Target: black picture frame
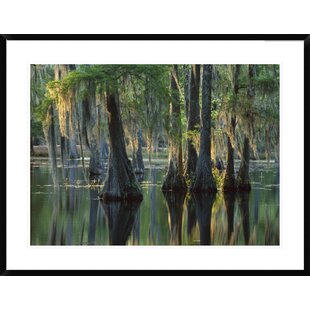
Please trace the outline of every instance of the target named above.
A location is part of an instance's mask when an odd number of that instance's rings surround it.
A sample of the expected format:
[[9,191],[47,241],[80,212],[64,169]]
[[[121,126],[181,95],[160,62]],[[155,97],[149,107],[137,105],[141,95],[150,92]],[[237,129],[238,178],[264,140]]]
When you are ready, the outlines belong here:
[[[309,240],[310,232],[310,212],[305,203],[304,204],[304,270],[7,270],[6,250],[7,246],[6,235],[6,209],[8,206],[0,208],[0,274],[14,276],[83,276],[295,276],[310,276]],[[47,35],[43,34],[15,34],[11,35],[5,34],[0,36],[0,92],[3,105],[6,107],[6,69],[6,62],[7,56],[6,44],[8,40],[81,40],[85,41],[92,40],[243,40],[252,40],[282,41],[293,40],[304,41],[304,121],[310,106],[305,102],[309,103],[310,99],[310,35],[306,34],[281,34],[229,35],[217,35],[171,34],[151,35],[133,34],[129,35],[125,34],[107,34],[103,35],[85,34],[51,34]],[[2,163],[3,170],[6,171],[6,176],[10,171],[3,167],[6,162],[6,156]],[[305,171],[306,173],[308,164],[304,162]],[[1,126],[6,126],[6,122],[2,122]],[[5,128],[6,136],[7,132]]]

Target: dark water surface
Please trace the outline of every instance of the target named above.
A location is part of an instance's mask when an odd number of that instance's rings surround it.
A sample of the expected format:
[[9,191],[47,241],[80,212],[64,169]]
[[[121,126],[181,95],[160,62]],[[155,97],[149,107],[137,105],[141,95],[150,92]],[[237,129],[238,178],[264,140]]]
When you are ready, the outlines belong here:
[[140,181],[143,191],[144,198],[142,203],[115,203],[105,204],[98,200],[97,196],[100,189],[95,186],[86,186],[80,161],[71,161],[65,172],[65,185],[61,185],[59,189],[54,188],[49,166],[47,160],[32,160],[31,165],[31,245],[38,245],[142,245],[279,245],[279,175],[278,166],[251,162],[251,172],[252,190],[250,194],[237,195],[224,195],[220,193],[214,196],[206,195],[191,195],[174,194],[170,192],[163,194],[161,188],[164,172],[160,167],[146,170],[144,175]]

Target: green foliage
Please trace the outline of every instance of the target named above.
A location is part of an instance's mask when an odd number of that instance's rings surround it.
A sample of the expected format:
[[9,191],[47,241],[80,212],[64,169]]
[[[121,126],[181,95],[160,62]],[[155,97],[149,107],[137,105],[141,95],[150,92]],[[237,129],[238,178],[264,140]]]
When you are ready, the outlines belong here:
[[49,105],[53,103],[54,101],[54,100],[47,96],[41,101],[41,104],[35,107],[33,111],[33,115],[35,119],[40,121],[40,122],[44,121]]
[[220,190],[222,189],[224,182],[224,180],[225,174],[217,169],[218,168],[212,168],[212,172],[215,182],[217,189]]
[[31,97],[30,95],[31,118],[31,137],[43,137],[42,122],[45,118],[47,109],[47,104],[45,95],[46,91],[46,86],[48,82],[53,78],[53,66],[49,65],[31,65],[31,82],[30,91]]
[[[65,93],[74,87],[79,85],[81,82],[94,81],[98,84],[107,85],[113,89],[123,86],[121,83],[123,78],[133,77],[138,80],[144,81],[145,77],[149,77],[152,86],[156,85],[155,89],[160,89],[159,81],[161,82],[164,74],[169,71],[169,66],[165,65],[89,65],[80,66],[79,70],[71,71],[60,81],[54,81],[49,85],[51,89],[55,89],[59,92]],[[58,88],[59,83],[61,87]]]
[[[31,132],[33,136],[42,136],[41,124],[45,117],[47,109],[50,104],[57,104],[59,99],[69,101],[72,97],[78,106],[76,112],[81,114],[81,103],[89,94],[89,84],[95,85],[96,101],[98,105],[103,103],[107,90],[116,92],[119,97],[120,106],[126,137],[129,141],[133,138],[138,127],[142,129],[143,139],[150,147],[153,142],[154,137],[160,135],[161,141],[167,141],[167,138],[177,136],[175,129],[171,127],[170,117],[171,87],[170,77],[172,65],[76,65],[76,70],[70,72],[60,80],[54,80],[54,65],[32,65],[31,70]],[[259,150],[264,149],[264,134],[265,128],[269,128],[273,136],[277,138],[279,131],[279,65],[255,65],[255,76],[250,80],[249,75],[249,65],[240,65],[236,76],[236,65],[213,65],[212,100],[211,107],[212,127],[215,133],[219,131],[221,135],[229,130],[231,116],[235,116],[237,121],[236,131],[239,135],[250,134],[256,135]],[[181,104],[181,126],[184,139],[191,139],[196,147],[199,148],[200,132],[199,127],[192,131],[187,131],[187,120],[185,114],[184,96],[190,65],[178,65],[178,92]],[[254,86],[255,94],[253,102],[248,97],[248,88],[251,82]],[[104,132],[104,120],[99,123]],[[237,92],[234,88],[237,82],[238,87]],[[223,148],[223,144],[217,146]]]
[[200,145],[200,125],[196,125],[194,130],[188,130],[184,133],[183,138],[186,142],[186,140],[191,140],[196,149],[198,150]]

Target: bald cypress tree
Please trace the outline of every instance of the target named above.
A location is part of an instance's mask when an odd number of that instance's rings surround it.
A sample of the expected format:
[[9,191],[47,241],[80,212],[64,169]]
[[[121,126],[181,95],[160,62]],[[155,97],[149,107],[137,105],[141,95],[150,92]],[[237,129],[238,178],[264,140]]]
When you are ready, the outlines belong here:
[[211,104],[212,82],[212,65],[204,65],[203,68],[202,95],[201,127],[200,132],[200,148],[195,177],[191,190],[195,192],[216,192],[217,190],[214,179],[212,174],[211,155]]
[[237,186],[239,191],[250,191],[251,187],[249,175],[249,170],[250,150],[249,135],[251,130],[250,129],[253,124],[249,124],[250,120],[251,107],[252,107],[254,103],[255,93],[254,81],[255,73],[255,65],[249,65],[248,71],[249,85],[248,83],[247,96],[248,103],[247,106],[247,110],[245,111],[246,125],[248,128],[247,132],[245,132],[244,136],[244,140],[242,153],[241,162],[239,170],[237,177]]
[[121,117],[119,104],[116,93],[117,89],[110,89],[108,85],[107,90],[107,94],[106,107],[109,114],[108,120],[109,140],[110,153],[109,155],[108,170],[107,177],[104,183],[103,191],[101,194],[101,198],[106,201],[119,201],[123,200],[128,201],[141,201],[143,198],[141,189],[135,177],[131,163],[127,155],[122,121]]
[[231,105],[232,105],[230,113],[230,117],[229,124],[227,124],[228,128],[227,133],[227,165],[224,179],[223,190],[226,191],[237,191],[234,168],[234,159],[235,131],[237,123],[236,109],[238,97],[239,89],[239,80],[241,68],[241,65],[235,65],[234,68],[233,92],[233,99]]
[[[192,65],[191,69],[190,88],[190,97],[188,109],[188,124],[187,129],[188,133],[194,133],[197,129],[200,124],[200,118],[199,114],[200,114],[199,100],[200,78],[200,65]],[[194,143],[193,138],[189,137],[187,140],[187,158],[185,166],[185,174],[187,178],[191,183],[194,179],[195,174],[198,155]]]
[[162,188],[164,190],[182,190],[186,189],[186,183],[183,174],[182,146],[181,118],[180,111],[180,101],[178,75],[178,66],[174,64],[171,74],[171,95],[170,118],[170,135],[169,158],[168,171],[165,177]]

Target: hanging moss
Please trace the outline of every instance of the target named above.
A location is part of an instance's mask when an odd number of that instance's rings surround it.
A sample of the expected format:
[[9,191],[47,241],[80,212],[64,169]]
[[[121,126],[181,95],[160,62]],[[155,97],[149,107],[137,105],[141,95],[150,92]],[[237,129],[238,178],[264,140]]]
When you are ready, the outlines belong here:
[[49,158],[51,163],[52,175],[54,186],[58,186],[59,182],[57,168],[56,146],[55,124],[54,119],[54,111],[52,103],[48,108],[45,120],[43,122],[43,129],[45,136],[46,141],[48,148]]

